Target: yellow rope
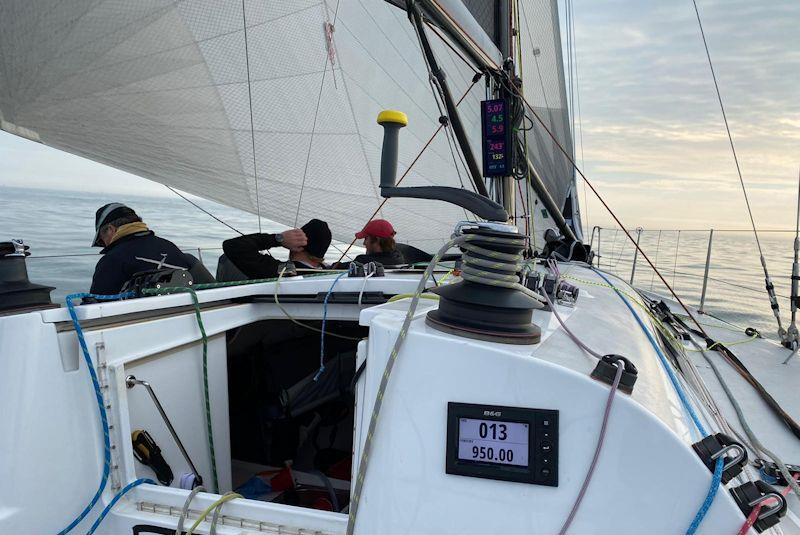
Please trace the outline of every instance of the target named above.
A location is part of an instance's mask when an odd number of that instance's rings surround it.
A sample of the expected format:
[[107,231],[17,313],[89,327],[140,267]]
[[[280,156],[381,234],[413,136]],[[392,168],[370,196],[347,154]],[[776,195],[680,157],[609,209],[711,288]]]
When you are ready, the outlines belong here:
[[222,496],[203,511],[191,527],[186,533],[186,535],[193,535],[195,530],[210,513],[216,508],[221,506],[225,503],[234,499],[243,498],[243,496],[233,492],[229,492]]
[[[387,302],[393,302],[408,298],[414,297],[415,294],[408,293],[404,294],[398,294],[390,298]],[[435,300],[439,300],[440,297],[436,294],[426,293],[420,294],[420,298]]]
[[[653,321],[656,326],[672,343],[675,348],[690,352],[698,352],[701,350],[691,349],[684,348],[682,341],[675,337],[659,318],[653,314],[649,307],[643,303],[636,297],[618,288],[606,284],[589,281],[566,275],[562,275],[562,278],[569,279],[573,281],[588,285],[607,288],[618,291],[627,297],[644,310]],[[758,338],[758,335],[754,335],[746,339],[732,342],[716,342],[702,351],[709,351],[714,349],[719,345],[723,344],[726,346],[738,345],[754,341]],[[706,325],[710,327],[718,327],[713,325]]]

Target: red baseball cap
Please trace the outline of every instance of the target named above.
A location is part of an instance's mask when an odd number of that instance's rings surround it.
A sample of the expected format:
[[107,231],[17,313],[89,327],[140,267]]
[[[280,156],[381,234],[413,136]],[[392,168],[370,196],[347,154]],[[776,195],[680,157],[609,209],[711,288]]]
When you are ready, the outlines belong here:
[[376,219],[371,221],[364,227],[362,231],[355,234],[356,239],[362,239],[368,236],[382,238],[388,238],[393,237],[396,233],[392,225],[386,220],[380,219]]

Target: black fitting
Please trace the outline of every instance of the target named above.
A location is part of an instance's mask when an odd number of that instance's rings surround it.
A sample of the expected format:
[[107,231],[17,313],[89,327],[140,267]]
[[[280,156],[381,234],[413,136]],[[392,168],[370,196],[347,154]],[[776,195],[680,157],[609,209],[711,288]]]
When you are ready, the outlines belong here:
[[631,394],[638,377],[638,371],[634,364],[628,359],[622,356],[614,354],[610,354],[602,357],[598,362],[595,368],[591,373],[591,378],[612,386],[618,369],[617,363],[621,362],[623,365],[623,372],[618,385],[618,389],[627,394]]
[[747,454],[746,450],[742,444],[723,433],[716,434],[707,436],[700,441],[693,444],[692,447],[705,465],[712,473],[715,471],[717,459],[723,457],[724,465],[721,482],[726,485],[731,479],[739,475],[747,462]]
[[786,513],[787,509],[787,503],[785,497],[768,484],[761,480],[754,482],[748,482],[729,491],[745,517],[749,516],[755,507],[771,499],[777,502],[763,505],[758,517],[752,527],[760,533],[769,528],[775,526]]
[[756,329],[751,327],[747,327],[749,328],[746,328],[744,332],[745,332],[746,336],[752,337],[755,336],[759,338],[763,338],[760,332]]
[[476,83],[483,77],[483,73],[482,72],[478,72],[473,76],[472,81],[472,83]]
[[[776,484],[783,486],[788,486],[789,482],[780,470],[775,462],[765,460],[765,459],[758,458],[753,461],[753,465],[758,468],[766,475],[774,479]],[[792,477],[794,477],[800,474],[800,466],[791,464],[784,465]]]

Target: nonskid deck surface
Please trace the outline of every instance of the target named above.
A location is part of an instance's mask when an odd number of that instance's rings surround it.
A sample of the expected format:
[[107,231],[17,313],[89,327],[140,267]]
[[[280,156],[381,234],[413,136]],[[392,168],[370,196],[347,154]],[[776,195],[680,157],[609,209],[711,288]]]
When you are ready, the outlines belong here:
[[[706,357],[712,359],[741,407],[747,423],[762,444],[788,464],[800,464],[800,441],[772,411],[751,385],[716,351],[706,350],[705,357],[695,344],[683,343],[686,353],[728,424],[742,437],[744,432],[735,410]],[[800,384],[800,357],[794,355],[785,365],[784,362],[793,352],[771,339],[745,334],[746,326],[739,326],[708,314],[699,313],[694,307],[688,308],[712,340],[721,342],[733,352],[755,378],[792,418],[800,421],[800,396],[797,389]],[[785,533],[800,533],[800,500],[793,492],[787,496],[789,511],[781,526]],[[663,301],[692,328],[696,326],[679,304],[673,299],[647,292],[651,297]],[[753,467],[750,472],[755,480],[761,476]],[[705,349],[705,343],[699,345]]]

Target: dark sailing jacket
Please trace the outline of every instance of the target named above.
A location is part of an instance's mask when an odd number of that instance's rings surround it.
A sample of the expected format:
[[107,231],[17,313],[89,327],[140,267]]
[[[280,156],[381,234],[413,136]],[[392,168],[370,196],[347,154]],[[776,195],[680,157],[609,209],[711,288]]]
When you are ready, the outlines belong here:
[[156,269],[161,262],[165,267],[175,267],[188,269],[192,266],[190,260],[171,241],[158,237],[145,227],[142,231],[124,236],[114,241],[101,251],[102,257],[97,263],[91,286],[91,293],[102,295],[111,295],[119,293],[122,287],[135,273]]
[[243,273],[250,279],[273,278],[278,277],[278,267],[281,262],[268,254],[263,254],[259,252],[278,246],[275,235],[256,233],[226,240],[223,243],[223,250],[228,259]]
[[370,262],[378,262],[386,267],[399,266],[406,263],[404,258],[400,251],[395,249],[393,251],[370,254],[362,254],[357,256],[354,261],[364,264]]

